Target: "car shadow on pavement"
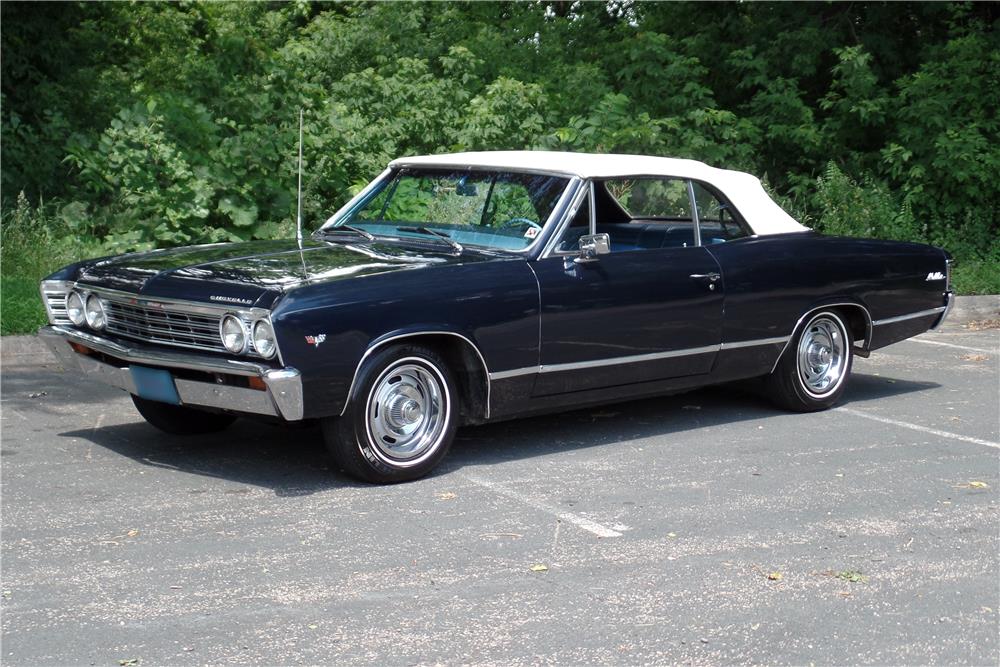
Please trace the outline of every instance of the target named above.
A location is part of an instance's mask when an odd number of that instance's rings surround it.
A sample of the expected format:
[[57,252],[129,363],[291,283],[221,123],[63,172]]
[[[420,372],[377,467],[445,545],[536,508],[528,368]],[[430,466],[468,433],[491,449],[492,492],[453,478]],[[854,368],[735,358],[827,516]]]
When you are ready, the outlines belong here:
[[[612,445],[631,440],[669,435],[712,426],[793,414],[777,409],[757,393],[744,387],[724,385],[673,395],[459,429],[451,454],[433,475],[440,475],[465,467],[543,456],[561,451]],[[360,484],[342,475],[327,455],[317,423],[296,426],[241,420],[222,433],[197,436],[175,436],[162,433],[142,421],[60,433],[62,437],[85,440],[146,465],[272,489],[279,496],[299,496]],[[853,404],[937,388],[937,383],[908,381],[872,375],[854,374],[842,404]]]

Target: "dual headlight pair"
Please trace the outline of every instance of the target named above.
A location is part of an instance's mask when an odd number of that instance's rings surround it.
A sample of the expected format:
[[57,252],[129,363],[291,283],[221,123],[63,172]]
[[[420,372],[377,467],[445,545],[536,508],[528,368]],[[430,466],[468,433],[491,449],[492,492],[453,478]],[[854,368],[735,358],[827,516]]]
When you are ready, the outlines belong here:
[[67,297],[66,306],[68,319],[76,326],[81,326],[85,323],[90,327],[96,330],[101,330],[105,328],[107,319],[103,304],[98,296],[94,294],[84,295],[77,291],[72,291]]
[[247,350],[249,341],[252,339],[254,350],[261,356],[268,359],[273,357],[276,353],[277,349],[276,341],[272,325],[265,319],[258,319],[253,322],[250,328],[251,337],[247,337],[247,331],[242,319],[231,313],[227,313],[220,321],[219,330],[223,345],[228,351],[234,354],[244,354]]

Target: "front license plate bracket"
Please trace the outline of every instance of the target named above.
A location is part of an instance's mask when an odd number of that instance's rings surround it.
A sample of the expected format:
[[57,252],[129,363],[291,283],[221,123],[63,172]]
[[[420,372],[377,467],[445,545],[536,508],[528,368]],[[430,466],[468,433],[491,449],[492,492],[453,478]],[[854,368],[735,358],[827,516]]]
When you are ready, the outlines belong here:
[[141,366],[131,365],[130,370],[137,395],[142,398],[177,405],[181,403],[173,377],[169,371]]

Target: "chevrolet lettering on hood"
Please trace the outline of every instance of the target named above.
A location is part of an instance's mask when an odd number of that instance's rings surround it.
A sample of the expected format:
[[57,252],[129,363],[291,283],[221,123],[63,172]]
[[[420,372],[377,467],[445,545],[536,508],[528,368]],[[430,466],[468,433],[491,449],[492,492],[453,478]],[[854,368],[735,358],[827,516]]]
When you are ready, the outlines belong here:
[[[854,359],[939,326],[951,306],[950,256],[940,248],[914,243],[826,236],[802,226],[775,202],[755,176],[686,159],[537,151],[504,151],[399,158],[313,233],[279,240],[210,244],[101,258],[68,265],[41,282],[50,324],[39,331],[66,368],[128,392],[141,417],[160,430],[175,434],[219,433],[239,417],[317,424],[336,467],[359,479],[384,484],[420,478],[440,464],[462,426],[650,397],[729,382],[753,380],[777,405],[794,412],[832,408],[846,395]],[[746,430],[733,418],[731,429]]]
[[247,305],[253,305],[253,300],[237,297],[226,296],[216,295],[212,295],[209,297],[211,301],[220,302],[237,303]]

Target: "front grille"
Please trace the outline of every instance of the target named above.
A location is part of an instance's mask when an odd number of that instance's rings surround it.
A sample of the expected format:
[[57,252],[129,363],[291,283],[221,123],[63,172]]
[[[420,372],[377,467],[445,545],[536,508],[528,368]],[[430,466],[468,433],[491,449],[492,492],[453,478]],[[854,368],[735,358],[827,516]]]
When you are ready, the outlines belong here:
[[171,345],[203,350],[225,352],[219,333],[219,324],[222,315],[192,313],[164,306],[157,308],[123,302],[103,296],[107,319],[107,332],[112,334],[147,342]]

